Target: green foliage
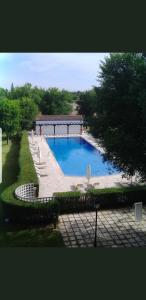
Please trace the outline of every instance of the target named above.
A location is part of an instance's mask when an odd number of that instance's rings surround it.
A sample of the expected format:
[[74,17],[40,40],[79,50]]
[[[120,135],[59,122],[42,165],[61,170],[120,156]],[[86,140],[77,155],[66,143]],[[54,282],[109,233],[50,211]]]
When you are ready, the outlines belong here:
[[51,88],[47,90],[44,95],[42,101],[40,105],[41,110],[43,114],[67,114],[71,112],[72,110],[72,106],[73,98],[72,94],[65,90],[60,90],[56,88]]
[[63,197],[67,197],[65,198],[70,197],[77,197],[81,195],[81,192],[79,191],[69,191],[67,192],[55,192],[53,195],[53,196],[58,198]]
[[126,174],[131,176],[138,172],[143,180],[146,176],[146,61],[144,57],[140,55],[129,53],[123,54],[112,54],[104,60],[101,65],[101,72],[99,78],[101,85],[99,90],[98,88],[97,99],[97,103],[94,118],[90,124],[92,133],[100,140],[101,145],[105,150],[105,159],[110,160]]
[[77,191],[73,192],[62,192],[54,193],[53,195],[57,201],[59,205],[59,209],[60,213],[69,213],[78,212],[83,210],[84,212],[85,208],[84,203],[81,201],[80,200],[81,193],[80,191]]
[[8,91],[6,89],[2,88],[0,88],[0,100],[6,99],[8,96]]
[[100,208],[104,208],[104,209],[130,205],[134,205],[134,202],[141,201],[146,204],[146,186],[132,186],[130,187],[113,188],[99,189],[92,189],[90,190],[85,194],[71,192],[59,193],[54,193],[54,197],[56,198],[59,203],[60,209],[60,213],[66,213],[86,211],[93,211],[95,208],[95,203],[99,203],[100,204]]
[[78,112],[86,117],[86,119],[89,119],[87,118],[93,116],[94,112],[95,114],[96,106],[96,94],[95,89],[93,89],[88,91],[82,92],[80,94],[77,102],[78,108]]
[[64,247],[64,245],[62,237],[60,232],[51,228],[47,226],[40,228],[36,228],[32,227],[31,228],[29,224],[29,229],[25,227],[19,226],[12,226],[12,224],[10,225],[1,226],[0,229],[0,247]]
[[45,90],[36,86],[33,87],[30,83],[27,83],[22,86],[14,87],[13,83],[12,82],[11,89],[8,94],[9,99],[17,99],[19,100],[23,98],[28,98],[32,99],[39,107],[39,105],[44,94]]
[[17,101],[13,101],[9,100],[5,99],[7,100],[1,100],[0,105],[0,126],[2,129],[5,134],[6,132],[7,139],[15,134],[20,131],[20,110]]
[[32,128],[36,115],[40,112],[47,114],[67,114],[72,112],[73,106],[73,102],[75,102],[78,93],[73,92],[69,92],[65,90],[60,90],[56,88],[51,88],[47,90],[40,88],[36,86],[33,87],[29,82],[21,86],[14,87],[13,82],[9,91],[0,87],[0,125],[3,129],[3,131],[7,134],[7,138],[14,135],[16,133],[20,135],[22,130],[28,130]]
[[20,105],[21,122],[21,128],[22,130],[27,129],[31,129],[33,124],[33,122],[35,118],[38,113],[38,108],[34,101],[32,99],[25,97],[23,98],[19,101]]

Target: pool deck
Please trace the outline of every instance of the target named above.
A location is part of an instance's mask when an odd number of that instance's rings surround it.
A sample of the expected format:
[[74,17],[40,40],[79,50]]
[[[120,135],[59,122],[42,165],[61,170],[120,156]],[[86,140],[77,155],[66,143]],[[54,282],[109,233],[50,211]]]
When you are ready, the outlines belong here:
[[[39,180],[39,197],[47,197],[52,196],[54,192],[60,192],[71,191],[73,185],[81,184],[85,185],[87,182],[87,178],[82,176],[83,177],[73,176],[65,176],[62,171],[51,150],[46,140],[46,136],[34,136],[33,140],[40,149],[42,158],[41,159],[45,164],[45,168],[41,170],[42,174],[44,172],[46,176],[38,176]],[[90,180],[90,184],[98,183],[97,188],[119,187],[121,185],[126,185],[131,182],[127,179],[122,177],[122,173],[118,174],[105,176],[92,177]],[[87,133],[84,132],[81,137],[88,141],[92,145],[103,153],[103,149],[99,146],[93,137]],[[38,160],[37,154],[31,151],[33,160],[35,161]],[[30,135],[28,138],[29,140],[30,147],[31,149],[32,138]],[[56,137],[65,137],[65,135],[57,135]],[[79,135],[69,135],[70,137],[77,136],[81,136]],[[135,181],[135,178],[132,179]],[[50,137],[52,136],[47,136]]]

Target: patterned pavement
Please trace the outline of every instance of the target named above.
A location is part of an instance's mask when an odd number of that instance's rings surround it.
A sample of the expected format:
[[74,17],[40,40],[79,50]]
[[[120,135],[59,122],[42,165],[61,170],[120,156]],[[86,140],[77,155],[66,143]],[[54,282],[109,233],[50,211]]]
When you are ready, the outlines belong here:
[[[98,212],[97,221],[97,247],[146,247],[146,206],[143,210],[142,221],[137,223],[135,220],[134,209],[130,208],[119,209],[109,210],[102,210]],[[66,247],[93,247],[94,242],[95,230],[95,212],[88,212],[84,213],[73,214],[63,215],[59,216],[59,222],[58,227],[63,237],[64,242]]]

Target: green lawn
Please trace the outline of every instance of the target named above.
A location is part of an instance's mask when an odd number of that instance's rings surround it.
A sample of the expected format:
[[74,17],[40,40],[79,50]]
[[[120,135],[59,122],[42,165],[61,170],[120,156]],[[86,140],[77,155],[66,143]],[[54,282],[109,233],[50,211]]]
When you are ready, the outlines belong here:
[[64,247],[64,245],[62,237],[59,231],[54,229],[49,226],[47,226],[40,228],[29,227],[29,229],[11,225],[6,224],[0,227],[0,247],[52,247]]
[[[19,173],[18,159],[19,155],[19,143],[13,142],[12,144],[11,140],[8,145],[5,138],[3,138],[2,145],[2,163],[3,167],[2,174],[2,182],[0,185],[0,196],[2,192],[3,192],[5,188],[13,184],[17,179],[17,177]],[[0,219],[2,216],[2,211],[1,200],[0,203]]]
[[[63,247],[64,245],[61,235],[59,231],[55,230],[50,226],[46,226],[41,228],[37,227],[27,227],[18,226],[10,224],[6,224],[2,222],[3,215],[2,206],[0,200],[0,218],[1,222],[0,227],[0,246],[28,246],[33,247],[33,246],[37,247],[41,246],[56,247]],[[0,194],[9,186],[16,182],[19,175],[19,162],[18,164],[19,158],[19,142],[11,142],[7,145],[6,141],[7,140],[3,139],[3,147],[2,151],[3,157],[3,180],[0,186]],[[27,174],[25,174],[25,178],[27,181]],[[28,179],[30,175],[29,173]]]

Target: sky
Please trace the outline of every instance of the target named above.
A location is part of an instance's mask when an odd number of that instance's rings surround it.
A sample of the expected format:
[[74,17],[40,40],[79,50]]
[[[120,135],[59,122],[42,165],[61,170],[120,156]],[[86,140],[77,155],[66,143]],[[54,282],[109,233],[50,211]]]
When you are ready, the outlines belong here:
[[109,54],[107,53],[0,53],[0,87],[10,89],[12,83],[13,81],[14,86],[18,86],[22,85],[26,83],[30,83],[39,87],[47,88],[52,87],[56,87],[60,89],[66,89],[72,91],[82,91],[90,89],[94,86],[98,86],[97,76],[100,70],[100,62],[105,59],[103,58]]

